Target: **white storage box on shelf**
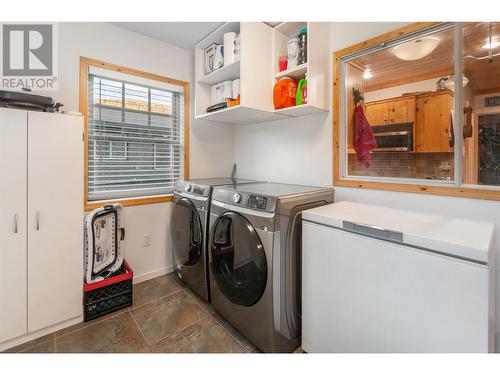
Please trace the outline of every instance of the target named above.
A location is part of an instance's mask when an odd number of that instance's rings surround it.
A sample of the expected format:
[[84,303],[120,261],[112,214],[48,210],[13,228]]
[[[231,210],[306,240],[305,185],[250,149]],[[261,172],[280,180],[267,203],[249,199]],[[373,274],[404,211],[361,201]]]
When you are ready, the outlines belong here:
[[494,256],[493,243],[494,225],[490,223],[432,215],[350,202],[341,202],[303,212],[302,309],[302,346],[306,352],[492,352],[494,347]]

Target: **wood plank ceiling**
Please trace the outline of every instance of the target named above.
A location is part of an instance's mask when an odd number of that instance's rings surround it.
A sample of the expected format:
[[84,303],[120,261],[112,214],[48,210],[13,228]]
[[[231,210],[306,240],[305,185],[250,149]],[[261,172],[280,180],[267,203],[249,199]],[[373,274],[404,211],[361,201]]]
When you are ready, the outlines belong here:
[[[363,70],[369,69],[373,76],[369,79],[364,80],[364,91],[371,91],[434,78],[437,80],[441,77],[454,73],[454,29],[448,29],[432,35],[438,37],[440,41],[438,46],[428,55],[418,60],[406,61],[398,59],[393,53],[393,49],[389,48],[363,56],[352,61],[353,65]],[[481,47],[488,41],[490,23],[470,23],[464,27],[464,56],[470,55],[477,58],[465,57],[464,62],[464,72],[469,80],[469,84],[474,94],[479,94],[500,91],[500,56],[494,57],[491,63],[486,59],[476,59],[488,55],[488,50]],[[492,30],[493,40],[500,40],[500,23],[492,23]],[[493,54],[500,53],[500,46],[493,49]]]
[[[496,92],[500,92],[500,55],[493,58],[492,62],[488,62],[488,58],[482,59],[476,59],[480,57],[488,56],[488,49],[481,48],[489,39],[489,29],[490,23],[472,23],[466,25],[464,29],[464,56],[474,56],[475,58],[469,57],[464,57],[464,73],[469,79],[469,84],[472,91],[476,95]],[[500,41],[500,23],[491,23],[493,41]],[[500,45],[492,50],[492,54],[500,54]]]

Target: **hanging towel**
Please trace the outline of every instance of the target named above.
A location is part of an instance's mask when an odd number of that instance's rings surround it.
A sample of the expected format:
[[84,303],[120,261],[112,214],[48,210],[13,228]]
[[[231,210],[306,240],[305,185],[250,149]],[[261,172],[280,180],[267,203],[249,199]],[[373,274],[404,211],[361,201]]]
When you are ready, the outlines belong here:
[[371,158],[370,151],[377,147],[376,140],[370,125],[367,120],[361,105],[359,105],[354,108],[353,117],[354,132],[353,133],[353,143],[357,158],[357,159],[364,167],[368,168],[371,163]]

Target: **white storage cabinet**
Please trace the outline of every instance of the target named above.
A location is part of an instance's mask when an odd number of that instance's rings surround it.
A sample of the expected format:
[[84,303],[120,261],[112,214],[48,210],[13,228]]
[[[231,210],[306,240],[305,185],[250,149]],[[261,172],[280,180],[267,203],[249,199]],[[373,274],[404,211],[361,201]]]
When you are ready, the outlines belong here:
[[[271,60],[271,43],[272,27],[260,22],[230,22],[223,25],[197,44],[195,48],[195,117],[199,119],[236,124],[248,124],[279,119],[283,117],[273,112],[272,94],[273,83],[270,77],[272,73]],[[235,32],[240,34],[240,59],[209,74],[205,74],[204,50],[213,43],[222,44],[223,35],[228,32]],[[232,80],[240,78],[240,94],[241,100],[240,105],[209,113],[205,111],[211,103],[211,86],[227,80]]]
[[80,320],[82,312],[83,236],[83,117],[0,108],[0,339],[0,350],[42,335],[72,322]]
[[[329,61],[329,23],[325,22],[283,22],[273,28],[273,87],[275,82],[284,77],[293,77],[297,82],[302,78],[306,78],[307,82],[308,102],[305,104],[274,110],[274,112],[281,115],[294,117],[301,116],[328,111],[329,105],[327,101],[327,91],[329,87],[328,65]],[[307,63],[293,67],[281,72],[279,70],[279,56],[287,56],[287,44],[289,39],[294,36],[297,36],[302,28],[307,28]]]
[[[327,93],[329,80],[328,70],[329,24],[320,22],[283,22],[273,27],[261,22],[228,22],[220,27],[195,46],[195,118],[233,124],[251,124],[276,120],[328,111]],[[223,35],[228,32],[240,33],[240,59],[209,74],[205,74],[204,50],[213,43],[222,44]],[[307,77],[308,104],[275,110],[273,102],[273,90],[276,80],[286,76],[298,79]],[[297,67],[279,73],[278,65],[279,55],[286,55],[288,39],[298,33],[302,27],[308,27],[308,62]],[[215,84],[240,78],[240,104],[232,107],[209,113],[205,111],[211,103],[211,87]]]

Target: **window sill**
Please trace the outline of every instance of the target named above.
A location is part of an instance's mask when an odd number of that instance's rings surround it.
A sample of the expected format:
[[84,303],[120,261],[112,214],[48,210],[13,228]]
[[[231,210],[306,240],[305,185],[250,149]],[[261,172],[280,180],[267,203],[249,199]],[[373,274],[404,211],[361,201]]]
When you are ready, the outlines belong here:
[[84,207],[84,211],[90,211],[108,204],[121,203],[124,207],[135,206],[153,204],[170,202],[173,201],[173,195],[171,194],[166,195],[147,197],[124,198],[107,200],[93,201],[89,201],[85,202]]
[[385,190],[399,192],[419,193],[437,195],[491,200],[500,201],[500,190],[493,188],[482,188],[472,187],[471,185],[453,186],[424,185],[397,183],[381,182],[357,180],[339,179],[335,178],[333,185],[336,186],[345,187],[366,189]]

